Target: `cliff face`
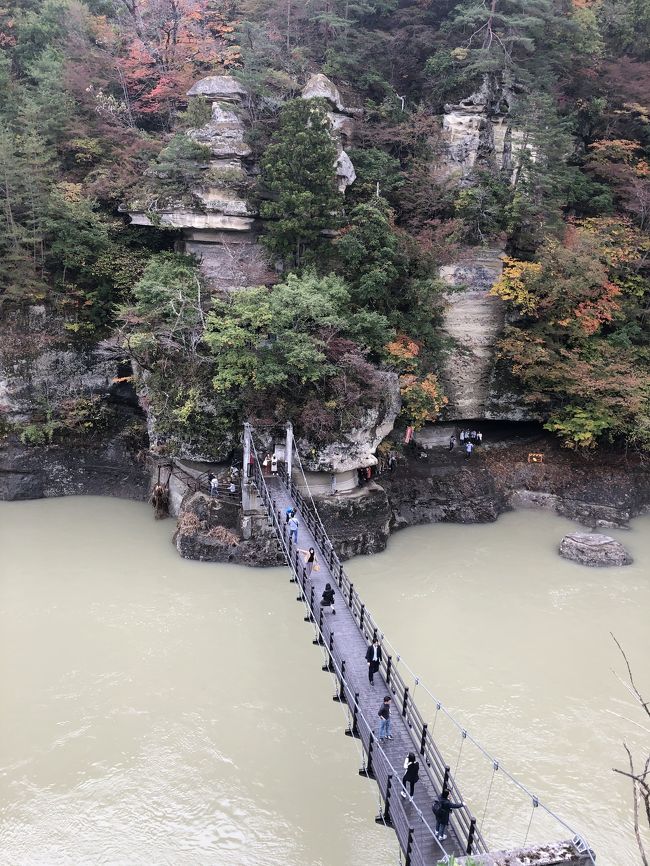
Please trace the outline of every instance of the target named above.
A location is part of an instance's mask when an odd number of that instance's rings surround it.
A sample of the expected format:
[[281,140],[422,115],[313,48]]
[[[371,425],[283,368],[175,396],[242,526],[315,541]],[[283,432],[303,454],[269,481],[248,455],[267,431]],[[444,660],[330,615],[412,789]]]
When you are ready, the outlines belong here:
[[144,420],[132,388],[125,380],[130,372],[108,347],[76,348],[64,343],[59,322],[40,305],[17,315],[7,317],[0,328],[0,400],[1,420],[16,431],[0,442],[0,499],[13,500],[79,494],[112,495],[138,499],[147,498],[148,472],[138,453],[145,447]]
[[[490,295],[490,290],[501,274],[503,248],[498,246],[477,246],[464,249],[458,260],[439,269],[440,279],[454,289],[445,295],[444,328],[455,344],[442,373],[449,402],[446,414],[449,419],[483,419],[522,420],[531,417],[498,364],[496,347],[505,323],[505,306],[499,299]],[[512,181],[513,159],[522,145],[522,135],[508,120],[509,94],[499,83],[487,75],[480,90],[457,105],[447,105],[442,121],[442,148],[433,169],[433,177],[452,181],[460,187],[471,185],[473,172],[482,168],[498,172],[505,181]]]

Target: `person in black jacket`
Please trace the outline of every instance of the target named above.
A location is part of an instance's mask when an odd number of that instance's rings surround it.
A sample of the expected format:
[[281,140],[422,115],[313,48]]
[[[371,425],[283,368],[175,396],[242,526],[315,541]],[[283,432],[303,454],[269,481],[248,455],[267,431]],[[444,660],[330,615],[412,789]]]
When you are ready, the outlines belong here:
[[[410,789],[410,797],[413,798],[415,785],[419,777],[419,762],[417,761],[414,753],[410,752],[405,760],[404,765],[405,773],[402,779],[403,786],[406,787],[407,781]],[[406,799],[406,791],[402,789],[401,796]]]
[[443,789],[442,793],[433,806],[433,811],[436,818],[436,827],[435,834],[439,840],[443,840],[447,838],[446,832],[452,810],[464,807],[463,801],[457,804],[452,803],[449,799],[449,789]]
[[321,603],[321,607],[331,607],[332,616],[336,614],[335,607],[335,592],[330,583],[326,583],[325,589],[322,594]]
[[373,676],[379,669],[382,658],[382,651],[377,639],[375,637],[371,646],[368,647],[365,658],[368,664],[368,675],[370,684],[374,685]]

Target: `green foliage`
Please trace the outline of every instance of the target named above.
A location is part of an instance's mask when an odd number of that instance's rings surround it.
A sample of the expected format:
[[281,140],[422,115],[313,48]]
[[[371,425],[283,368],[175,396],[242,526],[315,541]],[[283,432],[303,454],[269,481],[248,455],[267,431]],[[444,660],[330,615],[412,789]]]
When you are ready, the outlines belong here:
[[297,422],[299,428],[320,440],[326,439],[332,425],[347,426],[363,411],[364,406],[381,396],[382,387],[375,370],[366,359],[369,353],[379,352],[390,337],[391,331],[385,318],[367,311],[355,313],[350,310],[350,294],[344,282],[334,275],[319,277],[312,271],[301,276],[290,275],[283,284],[236,293],[226,301],[217,302],[209,315],[204,339],[214,358],[213,387],[229,406],[239,403],[238,417],[260,405],[267,413],[274,406],[280,418],[283,412]]
[[54,405],[46,401],[40,412],[37,405],[34,418],[20,428],[19,437],[23,445],[38,446],[46,446],[55,442],[97,434],[106,428],[109,416],[109,410],[102,398],[97,395],[90,395],[64,399]]
[[166,194],[182,193],[199,184],[210,157],[210,150],[207,146],[197,143],[182,132],[174,135],[150,165],[149,174],[156,179],[157,183]]
[[388,153],[377,148],[350,148],[347,152],[354,166],[357,177],[347,194],[348,199],[354,202],[368,201],[377,195],[377,183],[382,197],[391,202],[395,194],[404,184],[404,179],[399,160]]
[[335,338],[354,339],[360,350],[379,351],[391,335],[387,322],[380,316],[368,312],[358,315],[350,312],[350,294],[344,282],[335,276],[318,277],[312,272],[302,276],[290,275],[285,282],[268,289],[262,288],[236,293],[228,302],[216,302],[214,310],[209,314],[205,341],[215,356],[216,371],[213,382],[217,391],[251,387],[255,389],[279,388],[290,389],[325,381],[335,370],[328,356],[327,343]]
[[178,124],[185,129],[197,129],[202,127],[209,122],[212,116],[212,108],[208,100],[203,97],[193,97],[188,100],[187,109],[178,115]]
[[261,203],[260,214],[269,221],[263,241],[269,251],[286,263],[299,267],[304,262],[307,251],[312,255],[325,245],[322,230],[336,228],[342,201],[336,189],[334,167],[337,156],[336,148],[332,139],[326,104],[319,100],[296,99],[286,103],[281,112],[279,126],[261,160],[261,190],[271,198]]
[[478,170],[471,179],[471,184],[460,191],[455,202],[455,215],[463,220],[468,239],[473,242],[483,243],[495,237],[504,230],[507,223],[510,194],[510,187],[494,173],[484,170]]

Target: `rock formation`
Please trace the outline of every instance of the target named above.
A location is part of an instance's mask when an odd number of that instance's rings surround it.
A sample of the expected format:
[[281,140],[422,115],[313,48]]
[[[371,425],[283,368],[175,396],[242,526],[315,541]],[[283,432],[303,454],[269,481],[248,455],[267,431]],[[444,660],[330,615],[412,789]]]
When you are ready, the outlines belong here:
[[188,130],[187,137],[210,148],[211,156],[204,183],[191,190],[193,203],[164,201],[160,204],[134,201],[127,206],[133,225],[151,225],[155,222],[183,229],[185,251],[199,258],[208,285],[219,291],[261,284],[272,280],[274,276],[257,241],[260,229],[256,214],[251,210],[241,191],[248,181],[248,168],[245,162],[251,151],[245,140],[245,126],[241,116],[241,101],[247,91],[231,76],[209,76],[197,82],[187,93],[188,97],[200,96],[211,102],[211,118],[202,128]]
[[438,180],[453,179],[461,186],[471,183],[471,176],[475,169],[483,167],[501,172],[505,180],[512,177],[517,154],[523,145],[522,133],[512,126],[508,117],[511,95],[505,86],[493,76],[485,75],[480,89],[456,105],[446,105],[442,121],[442,136],[443,146],[442,157],[436,164],[435,175]]
[[312,472],[341,473],[362,467],[373,466],[377,463],[375,452],[378,445],[392,430],[397,416],[401,408],[401,402],[398,377],[396,373],[385,372],[378,374],[384,381],[384,394],[374,407],[366,410],[360,422],[351,430],[344,434],[334,443],[319,447],[302,437],[297,442],[305,468]]
[[336,164],[336,170],[339,192],[343,193],[347,187],[353,183],[356,178],[354,167],[344,148],[351,143],[354,127],[350,115],[356,113],[351,109],[346,109],[339,92],[335,85],[324,75],[320,73],[311,76],[302,90],[302,99],[312,99],[317,98],[324,99],[330,103],[332,109],[328,114],[332,127],[333,137],[337,145],[338,153]]
[[622,544],[609,536],[595,533],[582,533],[578,532],[566,535],[561,541],[559,549],[560,555],[565,558],[592,567],[605,567],[629,565],[633,560]]

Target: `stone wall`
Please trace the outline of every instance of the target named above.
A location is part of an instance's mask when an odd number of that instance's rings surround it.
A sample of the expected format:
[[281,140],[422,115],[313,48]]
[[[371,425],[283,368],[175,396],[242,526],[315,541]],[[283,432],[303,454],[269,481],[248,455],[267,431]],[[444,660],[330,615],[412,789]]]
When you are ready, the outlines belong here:
[[534,846],[506,851],[493,852],[486,854],[460,858],[455,861],[460,866],[533,866],[587,866],[592,866],[592,860],[588,853],[579,851],[572,841]]

